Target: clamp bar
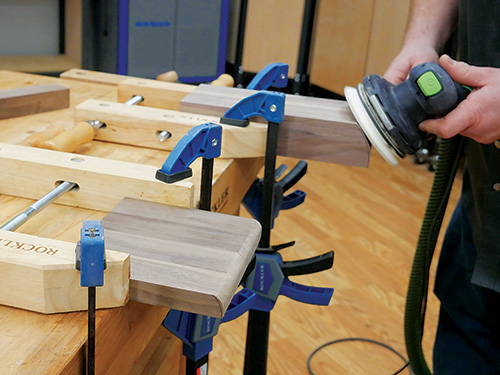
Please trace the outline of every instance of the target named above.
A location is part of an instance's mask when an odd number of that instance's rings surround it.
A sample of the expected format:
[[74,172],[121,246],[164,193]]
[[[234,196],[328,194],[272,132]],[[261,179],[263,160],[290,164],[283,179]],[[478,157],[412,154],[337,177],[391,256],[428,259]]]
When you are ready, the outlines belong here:
[[105,250],[103,229],[99,221],[90,221],[84,221],[81,231],[81,236],[76,248],[76,269],[80,271],[81,280],[80,283],[82,287],[88,287],[88,329],[87,352],[87,375],[95,375],[95,323],[96,301],[96,287],[104,285],[104,271],[106,267]]

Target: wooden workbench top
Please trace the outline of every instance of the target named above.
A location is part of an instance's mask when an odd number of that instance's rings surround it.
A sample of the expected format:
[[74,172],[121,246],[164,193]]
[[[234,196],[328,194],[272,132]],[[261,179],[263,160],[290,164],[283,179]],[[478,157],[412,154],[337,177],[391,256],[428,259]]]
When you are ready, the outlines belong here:
[[[0,345],[2,349],[0,356],[0,371],[1,375],[20,374],[83,374],[84,346],[86,339],[86,312],[45,315],[0,305]],[[146,347],[165,316],[167,308],[147,305],[130,301],[125,307],[97,311],[97,319],[96,366],[99,374],[128,374],[134,363]],[[116,87],[112,86],[0,70],[0,90],[39,84],[58,83],[70,88],[70,108],[10,119],[0,120],[0,142],[20,145],[25,138],[34,132],[41,131],[51,124],[58,123],[69,129],[74,125],[73,107],[90,98],[117,101]],[[83,220],[102,220],[106,212],[56,204],[52,204],[17,230],[23,233],[66,241],[75,242],[79,239],[79,233]],[[215,161],[214,174],[213,201],[219,211],[230,213],[236,212],[242,197],[252,182],[262,163],[244,159],[236,161],[227,159]],[[98,157],[161,167],[169,152],[94,141],[79,148],[76,153]],[[33,200],[0,194],[0,224],[28,208]],[[198,197],[200,167],[195,162],[192,180]],[[48,192],[40,191],[40,197]]]

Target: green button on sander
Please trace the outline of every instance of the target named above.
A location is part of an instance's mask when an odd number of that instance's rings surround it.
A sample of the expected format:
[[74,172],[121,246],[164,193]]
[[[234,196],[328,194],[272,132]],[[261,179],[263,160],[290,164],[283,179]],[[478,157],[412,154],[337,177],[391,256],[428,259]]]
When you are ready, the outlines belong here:
[[442,89],[441,84],[435,74],[431,71],[428,71],[423,74],[417,79],[417,84],[424,95],[427,97],[438,94]]

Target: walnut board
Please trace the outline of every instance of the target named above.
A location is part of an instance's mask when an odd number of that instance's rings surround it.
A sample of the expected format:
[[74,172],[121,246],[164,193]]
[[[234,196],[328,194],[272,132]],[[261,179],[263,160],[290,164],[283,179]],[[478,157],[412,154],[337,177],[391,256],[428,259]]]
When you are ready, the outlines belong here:
[[102,220],[107,246],[112,249],[116,248],[131,255],[131,269],[130,300],[154,305],[165,306],[180,310],[217,317],[223,316],[236,290],[257,246],[262,228],[256,220],[194,209],[188,209],[132,199],[124,199]]
[[[285,120],[280,124],[278,139],[278,155],[310,160],[355,166],[368,167],[370,156],[370,145],[355,120],[345,101],[290,95],[286,95],[285,110]],[[193,113],[202,113],[208,115],[221,116],[230,108],[244,98],[253,94],[257,91],[236,88],[216,87],[205,85],[200,85],[191,93],[182,99],[180,106],[181,111]],[[265,121],[261,118],[257,117],[254,121]]]
[[[368,167],[370,156],[370,145],[355,120],[345,101],[290,95],[286,95],[285,112],[285,120],[280,125],[277,155],[353,166]],[[219,117],[241,100],[257,92],[253,90],[205,85],[194,86],[144,79],[129,78],[118,84],[118,102],[124,102],[135,95],[142,95],[144,100],[140,105],[146,106]],[[260,122],[266,122],[262,118],[256,117],[251,119]]]
[[22,116],[55,110],[63,109],[69,107],[69,88],[59,84],[46,84],[42,85],[32,85],[24,87],[0,90],[0,119],[12,118]]
[[[0,230],[0,304],[6,305],[47,314],[86,310],[88,301],[87,294],[88,289],[80,286],[80,272],[75,269],[75,244],[67,242],[7,231]],[[123,306],[128,300],[130,263],[128,254],[106,250],[105,286],[97,288],[97,308],[105,308]]]

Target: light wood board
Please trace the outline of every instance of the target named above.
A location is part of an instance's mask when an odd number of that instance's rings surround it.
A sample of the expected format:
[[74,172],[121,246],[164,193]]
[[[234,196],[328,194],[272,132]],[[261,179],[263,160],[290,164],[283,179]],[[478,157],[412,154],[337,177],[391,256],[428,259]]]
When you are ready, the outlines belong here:
[[166,184],[155,179],[155,175],[157,168],[145,165],[59,152],[35,148],[5,144],[0,144],[0,171],[4,177],[0,183],[0,193],[15,196],[37,199],[51,191],[56,186],[57,182],[68,181],[78,183],[78,189],[74,189],[60,197],[57,202],[63,204],[103,211],[109,211],[125,197],[131,197],[188,207],[194,207],[194,188],[192,183],[183,181],[173,184]]
[[[1,304],[43,313],[57,313],[83,310],[87,310],[87,288],[80,287],[80,272],[75,269],[75,244],[72,243],[18,233],[0,230],[0,300]],[[97,308],[105,308],[121,306],[128,302],[130,262],[127,254],[107,250],[106,255],[107,267],[105,271],[105,279],[104,286],[97,288]]]
[[260,239],[261,227],[256,220],[192,209],[189,209],[130,199],[124,199],[102,221],[102,225],[105,230],[107,247],[121,249],[131,255],[131,300],[155,305],[166,306],[180,310],[217,317],[223,316],[241,280],[243,274],[250,261]]
[[[125,104],[93,100],[89,100],[75,107],[75,122],[97,119],[105,123],[106,127],[96,130],[95,139],[103,141],[127,144],[134,144],[139,146],[171,151],[185,134],[193,127],[205,123],[219,123],[219,117],[175,111],[143,106],[130,106]],[[243,128],[229,125],[223,125],[221,158],[247,158],[264,157],[266,140],[267,126],[259,123],[252,123],[247,127]],[[168,131],[172,136],[162,142],[157,138],[160,131]]]
[[196,86],[191,85],[159,81],[150,79],[134,78],[128,78],[118,84],[118,102],[125,102],[136,95],[140,95],[145,99],[139,105],[162,108],[166,109],[179,110],[180,106],[179,104],[181,99],[194,90]]

